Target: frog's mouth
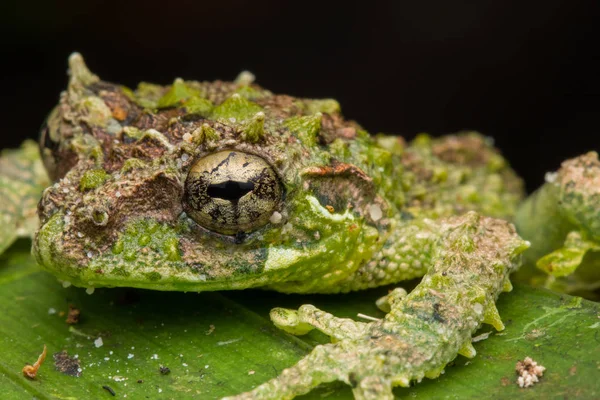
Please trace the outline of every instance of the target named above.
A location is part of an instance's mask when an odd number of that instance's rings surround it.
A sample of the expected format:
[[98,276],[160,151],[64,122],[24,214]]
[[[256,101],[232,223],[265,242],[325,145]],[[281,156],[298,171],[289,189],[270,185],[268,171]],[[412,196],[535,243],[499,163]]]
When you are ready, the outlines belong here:
[[[339,216],[335,217],[340,226],[331,228],[334,234],[313,235],[311,240],[275,241],[271,235],[249,243],[237,244],[233,241],[224,241],[214,235],[199,236],[183,221],[175,226],[150,219],[137,219],[126,224],[111,244],[101,247],[85,236],[81,237],[69,227],[70,218],[59,211],[47,220],[38,231],[34,241],[33,252],[42,267],[55,275],[64,282],[85,288],[106,287],[129,287],[173,291],[205,291],[242,289],[254,287],[277,286],[279,290],[304,292],[314,290],[307,282],[313,282],[331,271],[333,265],[339,268],[352,253],[348,250],[354,248],[360,232],[351,214],[346,215],[347,221]],[[351,229],[340,227],[352,221]],[[314,198],[313,206],[318,207],[318,201]],[[325,208],[318,213],[329,212]]]

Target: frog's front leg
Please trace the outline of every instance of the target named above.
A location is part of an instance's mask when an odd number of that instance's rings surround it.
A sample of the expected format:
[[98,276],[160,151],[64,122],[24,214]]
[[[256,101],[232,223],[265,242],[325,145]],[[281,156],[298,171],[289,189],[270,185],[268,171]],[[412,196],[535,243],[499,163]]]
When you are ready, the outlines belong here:
[[[391,399],[393,386],[409,386],[411,381],[437,377],[458,353],[473,357],[475,352],[471,344],[471,335],[484,322],[492,324],[499,329],[503,327],[494,303],[501,291],[510,289],[508,274],[519,266],[519,255],[529,245],[517,236],[512,225],[504,221],[485,217],[471,212],[465,215],[436,222],[437,236],[427,273],[420,284],[406,297],[401,293],[389,302],[390,311],[383,319],[369,323],[360,323],[334,317],[311,306],[302,306],[296,315],[291,310],[291,325],[309,324],[337,339],[334,343],[318,346],[296,365],[283,371],[280,376],[236,398],[241,399],[288,399],[306,393],[321,383],[339,380],[351,385],[357,399]],[[306,332],[306,326],[301,327],[296,333]],[[276,321],[280,325],[286,325],[285,319]]]
[[548,174],[546,178],[547,182],[520,206],[515,217],[515,223],[521,235],[532,242],[532,248],[525,253],[526,260],[551,276],[549,281],[551,285],[555,278],[570,275],[577,269],[580,276],[575,276],[561,282],[565,287],[560,288],[567,291],[582,290],[593,290],[600,286],[600,161],[597,153],[591,152],[584,155],[565,161],[557,172]]

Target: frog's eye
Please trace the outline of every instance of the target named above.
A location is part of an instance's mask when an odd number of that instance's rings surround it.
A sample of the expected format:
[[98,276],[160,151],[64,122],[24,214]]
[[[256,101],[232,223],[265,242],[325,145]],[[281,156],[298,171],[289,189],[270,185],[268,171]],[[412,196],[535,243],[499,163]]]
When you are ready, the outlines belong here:
[[189,173],[185,184],[184,209],[190,217],[203,227],[224,234],[231,235],[250,231],[265,225],[271,216],[280,206],[283,194],[283,189],[276,173],[262,158],[252,155],[234,151],[223,151],[207,156],[197,161],[192,167]]

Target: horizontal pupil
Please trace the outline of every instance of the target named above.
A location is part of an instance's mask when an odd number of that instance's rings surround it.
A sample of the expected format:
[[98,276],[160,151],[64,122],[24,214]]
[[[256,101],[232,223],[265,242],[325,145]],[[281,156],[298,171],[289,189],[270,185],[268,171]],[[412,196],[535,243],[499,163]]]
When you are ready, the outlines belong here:
[[228,180],[224,182],[209,185],[207,191],[208,196],[215,198],[220,198],[226,200],[234,201],[238,200],[248,193],[254,189],[254,182],[241,182]]

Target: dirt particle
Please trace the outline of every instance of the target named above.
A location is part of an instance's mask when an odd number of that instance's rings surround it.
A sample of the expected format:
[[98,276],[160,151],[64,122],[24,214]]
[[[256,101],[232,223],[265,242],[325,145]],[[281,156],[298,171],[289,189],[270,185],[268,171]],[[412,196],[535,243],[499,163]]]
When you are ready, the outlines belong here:
[[502,376],[501,381],[502,386],[507,386],[511,383],[510,382],[509,378],[505,377],[503,377]]
[[55,368],[60,372],[67,375],[77,377],[81,376],[80,360],[77,358],[69,356],[66,350],[53,354],[54,364]]
[[577,367],[578,366],[574,365],[569,369],[569,373],[572,377],[573,376],[577,373]]
[[23,367],[22,371],[25,377],[29,378],[30,379],[35,379],[38,371],[45,359],[47,354],[47,349],[45,344],[42,352],[39,356],[36,362],[32,365],[27,365]]
[[166,367],[161,365],[159,369],[160,373],[163,375],[167,375],[171,372],[170,368]]
[[215,326],[211,324],[209,327],[209,328],[205,333],[206,335],[210,335],[214,332],[215,328]]
[[66,321],[67,324],[73,325],[78,323],[80,317],[81,311],[73,305],[69,303],[69,309]]

